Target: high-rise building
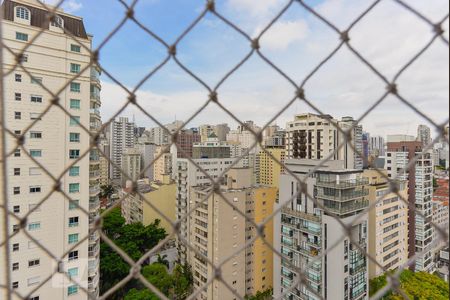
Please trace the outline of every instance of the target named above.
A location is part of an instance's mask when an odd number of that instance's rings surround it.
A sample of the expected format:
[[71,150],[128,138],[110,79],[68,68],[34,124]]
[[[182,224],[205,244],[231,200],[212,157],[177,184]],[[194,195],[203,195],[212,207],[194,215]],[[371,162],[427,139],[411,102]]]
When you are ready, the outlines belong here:
[[423,146],[426,146],[432,142],[431,133],[431,128],[426,125],[421,124],[421,125],[418,126],[417,133],[417,140],[421,142],[422,142]]
[[154,180],[154,164],[151,163],[155,160],[155,156],[154,156],[156,151],[157,145],[149,142],[143,142],[137,144],[137,148],[138,148],[141,154],[141,163],[142,169],[144,172],[144,177],[148,178],[150,182]]
[[372,155],[377,157],[381,156],[385,156],[385,140],[383,137],[379,136],[372,136],[370,137],[369,146],[369,155]]
[[[344,161],[344,167],[352,169],[363,169],[363,158],[359,155],[363,153],[362,136],[362,126],[356,124],[356,121],[349,117],[345,117],[340,121],[334,119],[329,115],[319,115],[308,113],[295,116],[295,120],[287,123],[286,130],[286,157],[292,159],[322,159],[326,158],[330,155],[332,155],[331,159]],[[338,127],[345,131],[351,130],[351,141],[345,141],[344,134],[337,129]],[[339,150],[332,154],[339,146]]]
[[[191,198],[194,205],[198,206],[190,219],[190,231],[192,245],[205,257],[218,266],[225,257],[234,256],[231,260],[220,268],[222,279],[228,283],[242,297],[264,291],[272,287],[272,272],[273,254],[270,248],[259,238],[248,246],[244,251],[238,251],[240,247],[256,237],[257,231],[249,220],[253,219],[258,224],[262,222],[272,213],[277,194],[277,187],[252,187],[250,169],[231,169],[226,175],[220,189],[224,198],[236,207],[231,207],[222,197],[215,193],[210,193],[213,185],[207,185],[195,187],[191,190]],[[189,258],[189,262],[193,269],[194,279],[194,288],[198,289],[204,286],[209,278],[214,277],[214,271],[204,258],[192,251]],[[215,281],[201,293],[199,299],[234,299],[235,295],[220,281]],[[271,245],[273,241],[272,221],[265,225],[265,239]],[[239,214],[236,210],[246,213],[246,218]]]
[[124,174],[121,174],[121,180],[122,186],[125,186],[127,181],[129,180],[134,182],[140,179],[141,167],[141,153],[139,149],[135,148],[128,148],[123,152],[121,169]]
[[[365,255],[368,245],[368,216],[362,212],[369,206],[367,180],[362,177],[362,170],[344,169],[344,161],[334,160],[326,162],[309,176],[310,171],[319,164],[320,160],[297,159],[285,161],[286,166],[306,184],[301,186],[291,174],[281,174],[279,200],[274,209],[281,209],[281,213],[274,217],[275,247],[283,257],[274,256],[274,297],[277,298],[287,291],[286,299],[320,299],[316,295],[326,299],[340,300],[349,299],[368,299],[368,263]],[[306,282],[293,286],[300,275],[299,270],[303,272]],[[348,227],[343,228],[342,223]]]
[[[8,184],[5,188],[8,193],[8,209],[19,217],[29,214],[22,228],[15,218],[10,217],[10,228],[5,229],[12,237],[8,240],[10,265],[1,268],[10,270],[10,288],[24,297],[39,286],[38,290],[29,295],[31,299],[88,299],[87,295],[65,275],[71,276],[87,289],[92,297],[98,297],[99,235],[92,234],[89,239],[83,240],[89,234],[90,218],[79,209],[91,212],[93,221],[98,213],[98,182],[97,171],[98,155],[95,150],[90,151],[90,136],[80,125],[93,131],[99,127],[90,121],[99,121],[98,109],[100,102],[97,93],[99,72],[95,67],[90,69],[92,36],[87,36],[82,18],[57,10],[53,21],[47,22],[49,14],[37,0],[4,0],[1,5],[2,13],[2,43],[18,56],[26,48],[20,60],[24,68],[31,73],[31,77],[20,68],[16,68],[17,57],[8,51],[3,52],[3,73],[7,74],[3,91],[6,103],[6,126],[18,136],[23,136],[25,149],[16,148],[15,140],[8,134],[6,151],[15,152],[8,160]],[[54,92],[67,85],[66,89],[58,95],[58,104],[70,113],[70,117],[58,109],[52,109],[41,115],[53,100],[40,84]],[[56,267],[55,261],[33,241],[25,235],[26,231],[56,257],[61,257],[60,266],[61,273],[53,274]],[[65,193],[53,192],[55,182],[27,156],[29,155],[43,165],[50,174],[59,177],[60,188]],[[5,272],[0,273],[0,284],[6,285]],[[0,260],[5,261],[3,250],[0,254]],[[25,131],[32,122],[36,122],[32,128]],[[70,169],[64,174],[65,168],[71,165]],[[69,79],[79,76],[68,84]],[[39,33],[39,39],[32,40]]]
[[260,151],[257,158],[258,160],[258,165],[259,169],[257,173],[258,174],[258,178],[257,182],[260,184],[279,188],[279,183],[280,175],[284,172],[284,167],[277,162],[284,163],[285,159],[285,149],[282,147],[269,147],[264,149],[266,151]]
[[188,130],[182,130],[178,133],[177,144],[178,148],[179,148],[177,152],[179,158],[192,158],[193,146],[196,142],[197,143],[201,141],[201,136],[196,132],[190,129],[186,129]]
[[230,132],[230,127],[227,125],[229,124],[218,124],[213,126],[213,131],[219,140],[220,141],[226,141],[227,134]]
[[153,173],[154,181],[158,181],[162,182],[164,180],[164,176],[167,175],[171,176],[172,172],[173,160],[173,156],[169,151],[166,146],[157,146],[154,155],[154,159],[155,161],[153,165],[153,169],[154,169]]
[[193,153],[192,158],[196,159],[205,158],[231,158],[231,147],[232,147],[229,143],[220,141],[213,131],[206,141],[199,143],[195,143],[193,146]]
[[271,125],[266,128],[263,132],[263,146],[266,147],[285,147],[285,142],[286,132],[278,126],[276,125]]
[[[448,234],[449,230],[449,181],[448,177],[446,178],[437,178],[436,180],[437,186],[434,192],[433,199],[433,223]],[[438,230],[435,230],[435,234],[434,239],[435,240],[434,255],[435,257],[439,255],[440,251],[444,248],[448,246],[448,241],[439,234]]]
[[368,132],[364,132],[362,136],[363,154],[363,166],[364,168],[368,168],[369,166],[369,158],[370,152],[369,148],[370,140],[370,135]]
[[[400,136],[388,136],[386,164],[389,178],[408,181],[408,200],[410,207],[416,208],[408,210],[409,238],[408,244],[409,250],[409,257],[413,256],[417,253],[421,253],[413,267],[416,271],[432,271],[434,267],[432,252],[433,244],[434,229],[431,224],[432,214],[433,182],[433,166],[431,153],[422,153],[423,149],[423,143],[415,140],[414,136]],[[409,164],[416,158],[415,163]],[[421,215],[417,214],[419,211]]]
[[110,154],[109,158],[111,162],[110,169],[110,178],[116,182],[120,182],[122,176],[120,169],[122,165],[122,158],[126,148],[135,148],[135,139],[134,132],[135,124],[131,122],[125,117],[121,117],[116,120],[114,120],[109,124],[107,136],[110,147]]
[[[255,125],[253,121],[248,121],[244,123],[247,127],[241,126],[240,124],[236,130],[232,130],[228,133],[226,138],[228,142],[232,142],[239,143],[243,149],[251,149],[254,144],[255,144],[256,140],[254,135],[250,130],[249,132],[248,127],[257,133],[261,131],[261,128]],[[259,153],[259,145],[257,145],[250,151],[253,153]]]
[[[402,201],[397,194],[390,192],[390,184],[379,172],[387,176],[386,170],[377,170],[371,169],[364,172],[363,176],[369,179],[369,200],[372,208],[369,212],[369,241],[368,254],[377,261],[377,264],[369,259],[369,279],[383,275],[386,270],[394,270],[406,264],[408,260],[408,205]],[[398,193],[406,200],[408,196],[407,182],[398,182]]]

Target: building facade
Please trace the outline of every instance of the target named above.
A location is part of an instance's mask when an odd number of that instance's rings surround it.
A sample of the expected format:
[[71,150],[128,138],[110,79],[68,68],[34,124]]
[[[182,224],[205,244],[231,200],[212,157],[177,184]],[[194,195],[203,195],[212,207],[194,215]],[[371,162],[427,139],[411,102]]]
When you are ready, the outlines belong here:
[[[50,24],[46,22],[47,12],[37,0],[5,0],[2,4],[3,17],[2,21],[3,43],[18,55],[37,33],[42,30],[40,37],[27,47],[21,58],[22,65],[31,73],[31,78],[19,68],[15,68],[16,58],[8,51],[4,51],[3,72],[10,75],[5,77],[6,125],[15,134],[24,138],[24,149],[17,148],[13,137],[7,136],[7,150],[14,153],[8,161],[8,184],[9,210],[20,217],[30,213],[23,228],[12,217],[8,234],[13,235],[9,241],[11,266],[1,266],[10,269],[11,288],[21,295],[26,296],[42,283],[42,287],[29,296],[33,299],[87,299],[88,295],[80,290],[80,286],[69,279],[71,277],[88,290],[92,297],[98,296],[98,235],[89,235],[90,219],[98,214],[97,154],[95,150],[90,151],[90,136],[80,125],[93,131],[98,127],[90,121],[99,121],[98,108],[101,100],[90,92],[97,86],[99,71],[89,67],[92,37],[87,35],[81,18],[68,14],[61,10],[56,11],[56,18]],[[58,103],[69,112],[71,117],[57,109],[51,109],[45,115],[41,115],[52,100],[41,84],[54,92],[67,85],[66,89],[58,95]],[[57,257],[61,257],[61,273],[55,274],[46,282],[47,277],[52,275],[57,264],[33,241],[25,235],[25,230]],[[31,160],[33,159],[45,166],[47,171],[60,178],[62,193],[52,193],[46,197],[54,188],[55,182]],[[1,272],[0,283],[5,284],[4,272]],[[30,130],[24,131],[31,122],[36,122]],[[64,30],[75,36],[78,42],[71,38]],[[90,212],[89,216],[81,211],[80,207]],[[69,165],[70,169],[63,173]],[[80,242],[88,236],[87,240]]]
[[124,174],[121,174],[122,181],[122,186],[125,186],[126,182],[130,180],[134,182],[140,179],[141,169],[141,151],[137,148],[128,148],[124,150],[122,157],[122,164],[121,169]]
[[[390,186],[388,181],[378,173],[380,172],[387,176],[386,170],[365,170],[363,176],[369,179],[369,200],[372,208],[369,212],[369,243],[368,252],[371,257],[375,258],[379,265],[369,259],[369,279],[383,275],[384,270],[394,270],[406,264],[408,260],[408,207],[398,195],[389,191]],[[398,191],[403,199],[408,199],[408,195],[407,182],[398,182]]]
[[[327,162],[312,174],[307,174],[320,163],[320,160],[287,160],[285,165],[305,183],[303,190],[295,178],[287,174],[282,174],[280,181],[280,199],[275,209],[281,209],[281,213],[274,217],[274,235],[278,238],[274,240],[275,249],[282,253],[282,259],[274,255],[274,297],[276,298],[288,292],[284,299],[320,299],[320,298],[341,300],[354,299],[368,299],[368,263],[365,255],[368,245],[368,216],[362,212],[369,206],[367,180],[362,177],[362,170],[347,170],[343,168],[344,162],[335,160]],[[306,283],[294,285],[300,275],[299,269],[304,273]],[[344,230],[341,222],[347,227],[349,231]]]
[[418,126],[417,131],[417,140],[421,142],[424,145],[422,146],[426,146],[432,142],[431,133],[431,128],[426,125],[421,124],[421,125]]
[[135,148],[135,137],[134,132],[135,124],[131,122],[125,117],[121,117],[109,123],[107,136],[110,147],[110,154],[109,158],[112,163],[110,165],[110,178],[116,182],[120,182],[122,177],[120,169],[122,165],[122,158],[126,148]]
[[[257,181],[259,184],[276,187],[279,187],[280,177],[284,171],[284,167],[277,162],[284,163],[285,159],[285,149],[278,147],[273,147],[271,148],[265,148],[265,151],[261,151],[258,155],[258,164],[259,169],[257,173],[258,177]],[[272,159],[275,158],[276,160]]]

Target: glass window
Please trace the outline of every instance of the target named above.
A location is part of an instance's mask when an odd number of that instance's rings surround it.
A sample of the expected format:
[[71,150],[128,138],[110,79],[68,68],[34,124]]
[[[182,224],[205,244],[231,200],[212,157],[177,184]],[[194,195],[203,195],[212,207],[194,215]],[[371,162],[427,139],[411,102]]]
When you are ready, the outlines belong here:
[[80,191],[80,184],[78,183],[72,183],[70,184],[69,185],[69,193],[79,193]]
[[78,292],[78,286],[74,285],[70,286],[69,286],[67,290],[67,294],[68,296],[77,294]]
[[42,157],[42,150],[30,150],[30,156],[33,157]]
[[41,139],[42,137],[42,132],[31,131],[30,134],[30,138],[33,139]]
[[13,205],[13,212],[16,213],[20,213],[20,206],[19,205],[15,205],[14,207]]
[[13,194],[16,195],[20,194],[20,187],[13,187]]
[[77,234],[69,234],[68,237],[68,242],[69,244],[73,244],[78,242],[79,235]]
[[81,87],[80,83],[71,82],[70,85],[70,91],[73,92],[79,93],[81,91]]
[[20,120],[21,118],[21,112],[15,112],[14,118],[17,120]]
[[73,149],[69,150],[69,158],[72,159],[76,159],[80,157],[80,150],[76,149]]
[[69,220],[69,227],[77,227],[79,224],[79,217],[70,217]]
[[29,189],[30,193],[40,193],[41,191],[41,187],[39,186],[31,186]]
[[13,233],[15,233],[19,231],[20,230],[20,226],[16,224],[17,225],[13,225]]
[[20,74],[15,74],[15,82],[22,82],[22,75]]
[[81,65],[80,64],[76,64],[72,63],[70,65],[70,72],[73,73],[80,73],[81,69]]
[[15,289],[19,288],[19,283],[20,282],[16,281],[12,283],[12,288]]
[[19,263],[13,263],[12,266],[12,271],[20,270],[19,269]]
[[16,32],[16,40],[24,41],[28,41],[28,34],[23,33],[19,32]]
[[31,267],[35,267],[40,265],[40,259],[33,259],[28,261],[28,266]]
[[71,50],[72,52],[76,52],[80,53],[81,51],[81,47],[79,45],[71,44]]
[[68,260],[71,261],[78,260],[78,251],[71,251],[68,255]]
[[30,278],[27,280],[28,286],[31,286],[36,285],[40,283],[40,276],[37,276]]
[[67,273],[69,277],[74,277],[78,276],[78,268],[71,268],[69,269],[68,269]]
[[19,251],[20,250],[20,246],[19,243],[16,243],[12,245],[12,251],[15,252]]
[[78,166],[72,166],[71,168],[70,166],[69,172],[69,176],[79,176],[80,174],[80,167]]
[[34,84],[40,84],[38,83],[42,84],[43,80],[43,78],[42,77],[38,77],[32,76],[31,79],[31,83]]
[[62,18],[58,16],[55,16],[54,20],[51,22],[51,26],[61,28],[63,28],[64,22]]
[[20,157],[21,155],[21,149],[15,149],[14,152],[14,157]]
[[73,210],[78,208],[79,204],[79,200],[71,200],[69,203],[69,210]]
[[79,99],[70,99],[70,108],[73,109],[80,109],[81,105],[80,106],[81,102]]
[[70,117],[70,120],[69,125],[72,126],[78,126],[80,123],[80,117],[78,116],[72,116],[74,117]]
[[33,120],[41,120],[41,114],[39,113],[30,113],[30,119]]
[[28,226],[28,230],[31,231],[37,230],[41,228],[41,223],[39,222],[32,222],[34,223],[29,223]]
[[79,143],[80,141],[80,133],[70,133],[69,136],[69,140],[70,142],[74,142]]
[[31,95],[30,100],[33,103],[42,103],[42,96],[36,95]]
[[21,101],[22,97],[21,93],[15,93],[15,101]]
[[19,168],[14,168],[14,176],[20,176],[21,174],[21,169]]
[[24,7],[19,6],[17,7],[16,8],[16,17],[21,19],[28,20],[29,20],[30,16],[29,10]]

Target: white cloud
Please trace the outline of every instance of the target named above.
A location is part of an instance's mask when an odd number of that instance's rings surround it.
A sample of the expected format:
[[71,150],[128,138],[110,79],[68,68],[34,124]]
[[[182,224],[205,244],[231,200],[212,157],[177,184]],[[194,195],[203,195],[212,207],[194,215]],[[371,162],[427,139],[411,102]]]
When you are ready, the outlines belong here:
[[[65,0],[60,6],[64,11],[69,13],[73,13],[81,9],[83,6],[81,2],[77,0]],[[58,5],[60,1],[61,0],[44,0],[43,2],[47,4],[54,5]]]
[[[262,36],[261,41],[261,45],[264,49],[273,50],[285,50],[294,43],[301,40],[305,39],[308,33],[308,27],[305,21],[301,20],[296,21],[280,21],[276,23]],[[255,31],[258,33],[263,29],[259,28]]]
[[286,1],[280,0],[256,0],[258,1],[252,0],[228,0],[227,5],[233,10],[239,13],[248,14],[253,17],[265,17],[271,10],[271,9],[275,7],[279,4]]

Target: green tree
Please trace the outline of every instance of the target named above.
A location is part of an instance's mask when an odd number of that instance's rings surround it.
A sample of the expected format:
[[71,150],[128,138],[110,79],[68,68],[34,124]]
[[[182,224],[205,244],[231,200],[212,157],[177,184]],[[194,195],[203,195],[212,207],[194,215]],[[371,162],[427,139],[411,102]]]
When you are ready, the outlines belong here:
[[[409,270],[404,270],[400,276],[400,287],[403,291],[410,299],[419,300],[423,299],[444,300],[449,299],[449,288],[447,283],[437,276],[424,272],[419,272],[415,273]],[[373,295],[387,284],[386,275],[370,280],[370,295]],[[403,300],[402,296],[394,292],[396,291],[393,291],[382,298],[386,300]]]
[[101,187],[100,198],[110,198],[112,194],[114,194],[115,191],[112,185],[102,185]]
[[151,290],[145,289],[140,290],[136,289],[131,289],[124,298],[124,300],[159,300],[159,298],[150,291]]
[[157,257],[157,263],[164,265],[169,269],[170,267],[170,263],[167,259],[167,255],[162,255],[161,257],[161,254],[158,254]]
[[246,296],[245,299],[248,300],[267,300],[272,299],[273,291],[273,289],[268,289],[262,292],[260,291],[258,291],[255,295],[251,296]]

